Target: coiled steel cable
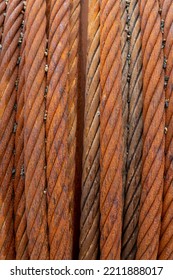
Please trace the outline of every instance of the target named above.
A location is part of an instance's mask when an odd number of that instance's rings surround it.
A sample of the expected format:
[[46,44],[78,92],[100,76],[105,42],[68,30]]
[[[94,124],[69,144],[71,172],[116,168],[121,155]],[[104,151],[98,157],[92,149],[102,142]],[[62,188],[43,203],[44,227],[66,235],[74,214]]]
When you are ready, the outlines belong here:
[[139,6],[139,2],[136,0],[131,0],[127,6],[128,10],[127,21],[129,28],[127,31],[127,39],[129,42],[129,51],[127,60],[129,65],[128,74],[129,91],[127,103],[128,105],[128,128],[127,147],[126,154],[127,152],[126,173],[126,180],[125,184],[123,225],[122,246],[122,259],[135,259],[138,228],[139,210],[139,206],[141,190],[142,164],[142,129],[143,125],[142,120],[142,72],[141,35],[140,21]]
[[3,0],[0,0],[0,45],[1,43],[2,35],[3,31],[4,19],[5,21],[6,7],[8,2]]
[[0,68],[0,259],[14,259],[15,252],[14,251],[13,217],[13,180],[15,175],[14,162],[14,144],[15,122],[15,112],[14,107],[16,99],[16,89],[15,85],[17,76],[17,61],[19,54],[18,44],[20,33],[20,28],[22,20],[22,12],[23,5],[21,0],[11,0],[9,2],[4,25],[4,31],[2,41],[2,46]]
[[90,0],[88,10],[88,43],[87,60],[86,83],[85,106],[85,119],[84,140],[83,163],[82,189],[81,206],[80,237],[80,252],[79,259],[97,259],[99,248],[99,219],[100,217],[99,210],[100,166],[100,138],[99,127],[100,121],[99,122],[100,114],[99,108],[100,100],[100,68],[100,5],[98,0]]
[[69,187],[67,176],[68,142],[68,135],[67,131],[68,125],[67,116],[69,87],[68,83],[69,61],[68,57],[69,51],[69,40],[70,30],[69,26],[70,12],[70,0],[59,0],[61,1],[52,0],[50,8],[49,39],[48,48],[48,63],[49,67],[47,79],[47,83],[49,87],[48,91],[46,104],[47,114],[46,128],[47,142],[46,154],[47,156],[47,161],[48,205],[49,244],[50,246],[50,259],[71,259],[72,255],[71,232],[70,228]]
[[139,230],[137,244],[137,252],[136,259],[146,259],[148,260],[157,258],[158,251],[161,222],[162,201],[163,187],[164,163],[164,151],[165,139],[164,134],[165,118],[164,105],[165,101],[164,90],[163,55],[162,48],[162,35],[160,29],[161,21],[159,13],[159,5],[158,1],[150,0],[140,0],[140,6],[142,41],[143,67],[143,118],[144,122],[143,139],[143,157],[142,190],[140,206],[139,225]]
[[44,99],[44,95],[46,83],[45,74],[45,69],[46,62],[44,54],[46,46],[46,0],[28,0],[26,10],[26,35],[25,58],[25,104],[24,127],[24,146],[25,152],[24,157],[25,179],[26,214],[27,218],[27,234],[29,239],[28,244],[28,250],[30,259],[48,259],[49,257],[48,247],[47,226],[46,201],[45,190],[46,186],[45,169],[45,135],[44,114],[45,108]]
[[100,120],[100,135],[101,155],[100,162],[101,166],[100,197],[100,202],[101,220],[100,224],[101,236],[100,245],[101,255],[101,259],[120,259],[121,245],[122,212],[122,164],[123,160],[122,129],[123,125],[122,120],[122,107],[121,84],[121,44],[120,39],[121,35],[120,24],[121,12],[119,0],[103,0],[101,3],[101,10],[100,14],[101,22],[100,30],[101,34],[100,40],[101,54],[100,70],[101,76],[101,98],[100,111],[101,115]]
[[173,259],[173,222],[172,218],[173,206],[173,163],[172,158],[173,160],[173,2],[170,0],[167,1],[164,0],[160,1],[162,11],[161,16],[162,20],[163,36],[164,58],[165,80],[165,99],[166,126],[166,130],[165,161],[165,176],[163,197],[162,223],[161,230],[161,235],[159,247],[159,259]]

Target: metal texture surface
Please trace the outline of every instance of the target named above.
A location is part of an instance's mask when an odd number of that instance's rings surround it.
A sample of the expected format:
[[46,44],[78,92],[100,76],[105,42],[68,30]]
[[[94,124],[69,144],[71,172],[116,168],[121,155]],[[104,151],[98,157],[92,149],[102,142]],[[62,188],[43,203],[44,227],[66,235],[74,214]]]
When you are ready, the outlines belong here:
[[21,44],[19,60],[20,62],[18,72],[18,77],[17,79],[18,83],[17,87],[16,118],[15,123],[16,121],[17,125],[15,136],[15,166],[16,172],[14,182],[14,227],[15,243],[16,259],[21,260],[21,259],[25,260],[29,258],[28,251],[28,239],[26,229],[27,225],[25,209],[25,185],[24,162],[24,101],[25,79],[25,44],[24,31],[24,27],[22,23],[20,38],[21,40],[23,37],[23,40]]
[[164,58],[165,80],[165,99],[166,128],[167,128],[165,148],[165,176],[163,196],[162,224],[161,229],[161,235],[159,249],[159,259],[173,259],[173,2],[170,0],[161,0],[160,2],[162,10],[161,16],[163,24],[164,24],[163,28],[164,52]]
[[74,230],[74,226],[73,222],[75,213],[74,212],[74,200],[76,184],[75,180],[76,174],[76,144],[77,122],[77,108],[78,96],[80,92],[79,89],[79,39],[80,17],[81,5],[80,0],[71,0],[70,19],[69,26],[70,24],[69,47],[69,81],[68,104],[68,155],[67,172],[69,188],[70,210],[70,215],[71,213],[70,220],[71,236],[72,240],[70,241],[73,245]]
[[143,67],[143,118],[144,122],[143,139],[143,159],[142,182],[142,190],[140,206],[139,227],[139,231],[137,245],[137,252],[136,259],[146,259],[148,260],[157,258],[159,243],[159,239],[161,223],[162,200],[163,190],[164,162],[164,154],[165,136],[164,134],[165,118],[164,102],[165,104],[164,85],[163,58],[162,41],[162,36],[160,28],[161,24],[161,19],[159,13],[159,5],[158,1],[150,0],[140,0],[140,6],[142,41]]
[[128,5],[126,4],[127,15],[126,22],[126,34],[129,47],[126,59],[128,63],[128,70],[127,81],[129,85],[126,103],[128,107],[128,117],[125,129],[128,131],[127,136],[125,153],[127,154],[126,167],[126,177],[124,189],[124,206],[123,223],[122,246],[122,259],[135,259],[136,251],[138,227],[139,211],[139,206],[141,190],[142,164],[142,130],[143,126],[142,117],[142,108],[143,104],[142,93],[142,60],[141,47],[142,43],[141,38],[140,22],[139,7],[139,1],[135,0],[131,0]]
[[8,7],[4,25],[4,31],[2,41],[2,50],[0,54],[0,259],[14,259],[15,252],[14,251],[13,219],[13,181],[15,173],[14,164],[14,155],[13,151],[14,147],[14,136],[15,114],[14,106],[16,98],[16,92],[15,83],[17,76],[17,61],[19,54],[18,42],[20,34],[20,27],[22,20],[22,15],[21,13],[23,5],[21,0],[14,0],[8,2]]
[[25,180],[26,213],[27,221],[28,249],[30,259],[48,259],[49,257],[48,247],[47,224],[46,201],[45,189],[46,187],[45,164],[45,133],[44,114],[45,110],[44,95],[46,83],[45,68],[46,62],[44,54],[46,47],[46,0],[28,0],[26,10],[26,35],[25,58],[25,104],[24,127],[24,147],[25,151],[24,156]]
[[2,35],[3,31],[4,19],[5,21],[6,8],[7,4],[6,3],[4,0],[0,0],[0,45],[1,43]]
[[85,106],[85,117],[84,140],[83,163],[82,189],[81,204],[80,236],[80,252],[79,259],[98,259],[99,243],[99,220],[100,216],[99,205],[100,172],[100,113],[99,109],[100,97],[100,4],[98,0],[90,0],[88,10],[88,35],[86,81]]
[[69,181],[67,176],[68,156],[68,135],[67,131],[68,125],[67,115],[69,86],[68,82],[69,62],[69,43],[70,28],[69,24],[70,14],[70,0],[59,0],[61,1],[52,0],[50,7],[49,37],[48,48],[48,63],[49,67],[47,79],[48,89],[46,104],[47,115],[46,128],[47,146],[46,144],[47,167],[47,177],[48,191],[47,195],[48,201],[48,217],[49,235],[50,255],[50,259],[71,259],[72,255],[72,251],[70,221],[70,196]]
[[100,129],[100,150],[101,154],[100,159],[101,170],[100,191],[100,203],[101,219],[100,224],[101,238],[100,243],[101,259],[120,259],[121,245],[122,212],[122,171],[123,153],[122,136],[123,132],[122,109],[121,80],[121,75],[122,71],[121,66],[121,38],[120,19],[121,17],[120,0],[103,0],[101,3],[101,10],[100,14],[101,22],[100,29],[101,35],[100,39],[101,57],[100,67],[101,79]]

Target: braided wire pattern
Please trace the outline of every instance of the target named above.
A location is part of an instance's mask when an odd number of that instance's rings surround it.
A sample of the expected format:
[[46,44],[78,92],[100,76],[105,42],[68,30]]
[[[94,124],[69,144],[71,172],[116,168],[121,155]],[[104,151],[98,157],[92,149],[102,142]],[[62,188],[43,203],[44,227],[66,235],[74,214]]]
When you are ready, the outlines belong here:
[[99,110],[100,98],[100,5],[98,0],[90,0],[88,10],[88,39],[87,62],[86,83],[85,106],[85,117],[84,140],[83,163],[81,209],[80,234],[80,259],[97,259],[99,247],[99,222],[100,216],[99,211],[100,167],[100,122],[99,118],[100,114]]
[[131,37],[130,44],[129,52],[131,56],[130,61],[129,71],[130,75],[129,94],[129,118],[128,120],[129,128],[127,144],[128,153],[127,158],[127,169],[124,200],[123,230],[122,241],[122,259],[135,259],[136,252],[137,238],[138,229],[139,211],[139,206],[141,190],[142,164],[142,130],[143,126],[142,117],[142,107],[143,103],[142,96],[142,47],[140,22],[139,5],[139,1],[135,0],[131,0],[129,6],[130,28]]
[[[78,86],[79,78],[78,68],[79,60],[79,37],[80,21],[80,17],[81,5],[80,0],[71,0],[70,19],[70,27],[69,50],[69,82],[68,105],[68,154],[69,152],[68,159],[68,164],[67,168],[68,172],[70,205],[70,211],[71,215],[70,222],[71,237],[73,240],[74,230],[73,226],[74,214],[74,196],[75,186],[76,164],[76,142],[77,120],[77,103],[79,90]],[[71,239],[71,247],[73,241]]]
[[25,187],[26,209],[28,244],[28,250],[30,259],[49,259],[48,244],[47,229],[46,198],[44,192],[46,186],[45,177],[45,136],[44,113],[45,109],[44,98],[44,93],[46,84],[45,75],[45,68],[46,62],[44,54],[46,46],[46,0],[28,0],[26,10],[26,31],[25,60],[25,104],[24,127],[24,148],[25,152],[24,157],[25,179]]
[[137,244],[137,259],[146,259],[148,260],[157,258],[158,251],[161,222],[162,201],[164,168],[164,148],[165,142],[164,131],[165,119],[164,104],[165,100],[164,89],[163,54],[161,47],[162,47],[162,35],[160,29],[161,21],[159,13],[159,5],[158,1],[150,0],[141,0],[140,5],[142,40],[143,70],[143,118],[144,122],[143,137],[143,157],[142,190],[140,206],[139,225],[139,230]]
[[166,1],[162,0],[160,4],[161,4],[162,12],[161,16],[164,21],[164,34],[163,38],[166,40],[165,45],[164,51],[164,55],[167,61],[165,72],[165,77],[169,77],[168,83],[166,88],[165,95],[166,99],[169,103],[168,108],[165,109],[166,117],[166,122],[167,132],[165,142],[166,140],[165,147],[165,176],[163,198],[162,221],[160,242],[159,251],[159,259],[173,259],[173,222],[172,218],[173,206],[173,2],[170,0]]
[[4,0],[0,0],[0,44],[1,42],[3,30],[3,28],[5,17],[4,12],[5,14],[6,8],[6,4]]
[[2,41],[2,47],[0,67],[0,259],[14,259],[14,247],[13,224],[13,180],[12,175],[14,163],[14,156],[13,152],[14,146],[14,135],[13,131],[15,119],[15,113],[14,106],[16,98],[16,92],[15,83],[17,76],[17,60],[19,53],[18,43],[20,32],[20,27],[22,19],[21,11],[23,6],[21,0],[16,0],[12,1],[9,1],[8,8],[4,25],[4,31]]
[[122,116],[121,76],[121,38],[120,22],[121,16],[120,1],[116,0],[103,0],[101,3],[101,10],[100,15],[101,21],[100,29],[101,35],[100,39],[101,55],[100,67],[101,81],[101,98],[100,111],[101,115],[100,120],[100,164],[101,168],[100,193],[100,203],[101,219],[100,224],[101,238],[100,243],[101,259],[120,259],[121,245],[122,212],[122,165],[123,160],[122,129],[123,125]]
[[25,37],[21,47],[20,53],[21,61],[19,66],[18,75],[17,105],[16,118],[17,127],[15,137],[15,166],[16,172],[14,182],[14,221],[15,241],[16,259],[21,260],[26,260],[29,258],[27,244],[28,246],[28,239],[26,230],[27,226],[26,216],[25,209],[25,189],[24,166],[24,100],[25,78]]
[[49,87],[46,101],[47,117],[46,128],[47,142],[46,153],[47,161],[48,205],[48,217],[49,235],[50,255],[50,259],[71,259],[72,253],[70,222],[70,213],[69,204],[70,200],[69,195],[69,183],[67,179],[68,138],[67,132],[68,128],[67,115],[69,86],[68,81],[69,61],[68,57],[69,51],[69,38],[70,30],[69,26],[70,10],[70,0],[62,0],[58,1],[52,0],[50,10],[49,41],[48,46],[49,50],[48,59],[48,63],[49,67],[47,81]]

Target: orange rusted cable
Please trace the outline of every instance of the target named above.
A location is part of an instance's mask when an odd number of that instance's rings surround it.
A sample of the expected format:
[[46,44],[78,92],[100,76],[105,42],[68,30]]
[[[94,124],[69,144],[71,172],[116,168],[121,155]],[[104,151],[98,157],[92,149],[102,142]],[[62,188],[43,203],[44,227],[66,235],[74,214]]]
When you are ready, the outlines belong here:
[[121,79],[121,47],[120,36],[121,38],[120,22],[121,12],[119,0],[103,0],[101,3],[101,12],[100,16],[101,20],[101,35],[100,39],[101,53],[100,71],[101,75],[101,100],[100,111],[101,115],[100,120],[100,134],[101,156],[100,162],[101,166],[100,197],[101,225],[100,224],[101,236],[100,245],[101,255],[101,259],[120,259],[121,243],[122,213],[122,163],[123,159],[122,136],[122,114]]
[[48,49],[48,63],[49,67],[47,79],[48,89],[46,104],[47,114],[46,128],[47,142],[46,152],[47,160],[47,176],[48,192],[47,196],[48,200],[48,217],[49,235],[50,255],[50,259],[71,259],[72,255],[72,251],[70,221],[69,197],[70,193],[67,170],[68,150],[68,131],[67,112],[69,88],[68,82],[69,62],[68,56],[69,52],[69,40],[70,30],[69,26],[70,12],[70,0],[59,0],[61,1],[52,0],[50,8],[49,36]]
[[16,111],[16,119],[17,127],[15,137],[15,166],[16,172],[14,182],[14,221],[15,243],[16,259],[21,260],[19,259],[24,259],[24,260],[29,258],[28,251],[28,239],[26,229],[27,224],[26,224],[25,201],[25,189],[24,166],[24,95],[25,73],[25,39],[22,40],[24,33],[24,20],[22,23],[20,38],[21,46],[20,55],[18,59],[20,64],[19,65],[18,76],[17,81],[18,79],[17,101],[16,106],[17,106]]
[[13,222],[13,176],[15,175],[14,162],[14,143],[15,121],[15,112],[14,107],[16,99],[16,91],[15,84],[17,76],[17,61],[19,54],[18,44],[20,33],[20,27],[22,20],[22,13],[21,13],[23,5],[21,0],[12,0],[8,2],[8,7],[4,27],[4,31],[2,41],[2,46],[0,68],[0,259],[13,259],[15,254],[14,249]]
[[125,152],[127,154],[126,165],[126,177],[124,195],[124,208],[123,223],[122,246],[122,259],[135,259],[136,251],[138,227],[139,211],[139,206],[141,190],[142,164],[142,130],[143,126],[142,119],[142,72],[141,35],[140,23],[139,6],[138,0],[130,0],[128,6],[126,3],[127,17],[126,21],[128,29],[126,31],[129,44],[128,55],[127,53],[128,70],[127,81],[129,85],[126,103],[128,107],[128,117],[125,129],[128,131],[126,141],[127,144]]
[[26,212],[27,221],[28,249],[30,259],[48,259],[49,257],[48,247],[47,226],[46,203],[46,199],[45,190],[46,186],[45,169],[45,135],[44,114],[45,108],[44,99],[44,95],[46,83],[45,74],[45,69],[46,62],[44,54],[46,46],[46,0],[28,0],[26,10],[26,32],[25,61],[25,104],[24,127],[24,147],[25,151],[24,156],[25,182]]
[[6,11],[7,1],[1,0],[0,1],[0,45],[1,43],[2,35],[3,31],[3,27],[5,18]]
[[87,63],[86,83],[85,106],[85,119],[84,140],[83,163],[82,189],[81,206],[80,236],[80,252],[79,259],[97,259],[99,247],[99,219],[100,217],[99,210],[100,166],[99,159],[100,161],[100,151],[99,147],[100,145],[99,134],[100,126],[99,122],[100,114],[99,110],[100,96],[100,25],[100,1],[96,0],[89,0],[88,17],[88,40]]
[[143,69],[143,118],[144,122],[143,139],[143,153],[142,188],[142,192],[140,205],[139,230],[137,244],[137,252],[136,259],[146,259],[148,260],[157,258],[158,251],[161,222],[162,201],[164,168],[164,150],[165,140],[164,133],[165,119],[164,104],[165,102],[164,87],[163,56],[162,47],[162,35],[160,29],[161,21],[159,13],[159,5],[158,1],[152,0],[140,0],[140,6],[142,41]]
[[166,132],[165,159],[166,159],[165,166],[165,176],[163,198],[162,222],[161,231],[161,235],[159,249],[159,259],[173,259],[173,221],[172,217],[173,209],[173,2],[170,0],[166,1],[162,0],[160,4],[161,4],[162,11],[161,15],[162,21],[163,34],[164,58],[165,80],[165,104],[166,124],[167,134]]
[[[78,66],[79,62],[79,39],[80,17],[81,5],[80,0],[71,0],[70,20],[69,24],[70,24],[69,50],[69,82],[68,105],[68,164],[67,168],[68,172],[69,188],[70,206],[71,218],[70,216],[71,237],[73,240],[74,231],[73,222],[75,213],[74,212],[74,196],[75,186],[76,164],[76,143],[77,121],[77,104],[79,89],[78,85],[79,79],[79,70]],[[71,239],[71,247],[73,241]]]

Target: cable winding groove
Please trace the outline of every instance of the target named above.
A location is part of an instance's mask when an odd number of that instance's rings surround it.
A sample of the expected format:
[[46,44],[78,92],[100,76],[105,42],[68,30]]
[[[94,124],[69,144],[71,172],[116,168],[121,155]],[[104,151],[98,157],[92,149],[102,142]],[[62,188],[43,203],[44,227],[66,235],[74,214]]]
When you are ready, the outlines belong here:
[[[70,205],[70,209],[71,215],[70,219],[71,225],[70,223],[71,233],[71,238],[73,238],[74,230],[73,226],[74,214],[74,195],[75,185],[76,163],[75,164],[76,156],[76,142],[77,120],[77,103],[79,90],[78,85],[78,81],[79,79],[78,74],[79,68],[78,70],[79,58],[79,37],[80,19],[80,15],[81,5],[80,0],[71,0],[70,20],[69,24],[70,24],[69,50],[69,82],[68,105],[68,164],[67,168],[68,172]],[[71,240],[71,245],[72,247],[73,240]]]
[[81,209],[80,234],[80,259],[97,259],[98,255],[99,245],[99,193],[100,183],[99,185],[100,177],[100,139],[99,141],[100,133],[99,134],[100,126],[100,114],[99,110],[100,98],[100,4],[98,0],[90,0],[88,10],[88,43],[87,60],[86,83],[85,106],[85,117],[84,140],[83,163],[82,186]]
[[123,127],[122,115],[121,77],[122,72],[121,65],[121,44],[120,39],[121,35],[120,24],[121,12],[120,5],[120,1],[116,0],[103,0],[101,3],[101,13],[100,11],[101,25],[100,29],[101,35],[100,39],[101,53],[100,71],[101,75],[101,101],[100,108],[101,114],[100,121],[100,134],[101,156],[100,160],[101,168],[101,178],[100,183],[101,187],[100,196],[100,202],[101,220],[100,224],[101,236],[100,245],[101,255],[101,259],[120,259],[121,243],[122,213],[122,164],[123,160],[122,133],[122,125]]
[[70,0],[59,0],[61,1],[52,0],[50,8],[49,43],[48,63],[49,67],[47,81],[49,87],[47,97],[47,119],[46,124],[47,146],[46,150],[47,160],[48,203],[48,215],[49,235],[50,255],[50,259],[72,259],[72,243],[70,224],[70,213],[69,204],[70,200],[69,195],[70,189],[67,177],[68,155],[68,126],[67,117],[69,85],[68,82],[69,60],[69,42],[70,28],[69,24],[70,14]]
[[144,122],[143,137],[143,157],[142,190],[140,206],[139,225],[139,230],[137,244],[137,259],[146,259],[148,260],[157,258],[158,251],[161,222],[162,201],[163,187],[164,163],[164,148],[165,142],[164,131],[165,119],[164,104],[165,100],[164,89],[163,54],[161,47],[162,47],[162,35],[160,29],[161,21],[159,13],[159,5],[158,1],[150,0],[140,0],[140,6],[142,41],[143,67],[143,118]]
[[7,6],[5,1],[4,0],[0,0],[0,44],[1,42],[3,30],[3,27],[5,18],[6,6]]
[[49,259],[48,245],[47,228],[46,202],[45,189],[46,185],[45,176],[45,136],[44,113],[45,108],[44,101],[44,94],[46,82],[45,77],[45,67],[46,63],[44,55],[46,44],[46,0],[28,0],[26,10],[26,32],[25,61],[25,104],[24,127],[24,146],[25,152],[24,156],[25,178],[26,215],[27,219],[28,250],[30,259]]
[[15,113],[14,106],[16,98],[16,92],[15,83],[17,76],[17,60],[19,53],[18,43],[20,32],[20,27],[22,19],[21,11],[23,6],[21,0],[14,0],[9,2],[4,25],[4,31],[2,41],[2,47],[0,67],[0,259],[14,259],[15,254],[14,249],[13,220],[13,176],[15,175],[14,164],[14,156],[13,152],[14,146],[14,131]]
[[[14,183],[14,219],[15,241],[16,255],[16,259],[20,260],[22,259],[24,260],[29,258],[27,244],[28,246],[28,239],[26,229],[27,225],[25,209],[25,189],[24,166],[24,100],[25,78],[25,37],[21,46],[20,55],[19,59],[21,59],[18,72],[18,81],[17,100],[16,119],[17,127],[15,137],[15,167],[16,171]],[[22,27],[20,36],[21,41],[25,33]]]
[[165,94],[166,102],[165,100],[166,128],[167,128],[165,148],[165,176],[163,196],[162,222],[161,231],[161,235],[159,247],[159,259],[173,259],[173,222],[172,218],[173,206],[173,148],[173,2],[170,0],[167,1],[163,0],[160,2],[162,10],[161,17],[163,21],[163,41],[165,46],[164,49],[164,53],[165,83]]
[[129,41],[129,54],[130,56],[128,61],[129,65],[128,75],[129,81],[129,91],[127,103],[129,104],[128,113],[128,127],[127,148],[128,156],[127,154],[126,171],[125,193],[124,196],[124,214],[122,242],[122,259],[135,259],[136,252],[137,238],[138,229],[139,211],[139,206],[141,190],[142,164],[142,129],[143,127],[142,120],[142,69],[141,30],[140,25],[139,2],[136,0],[131,0],[129,5],[128,12],[128,17],[129,29],[128,31],[131,38]]

